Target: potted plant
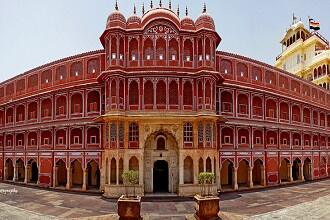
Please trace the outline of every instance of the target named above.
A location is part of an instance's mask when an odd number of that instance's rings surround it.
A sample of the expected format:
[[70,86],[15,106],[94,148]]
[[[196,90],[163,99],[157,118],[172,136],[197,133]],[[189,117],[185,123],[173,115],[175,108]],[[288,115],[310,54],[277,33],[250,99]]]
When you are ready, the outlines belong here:
[[208,172],[201,172],[198,177],[198,181],[201,187],[201,189],[200,194],[198,194],[194,196],[195,206],[195,218],[199,220],[206,220],[219,219],[219,218],[218,214],[220,209],[219,204],[219,198],[218,196],[213,194],[213,190],[211,190],[211,188],[215,179],[215,177],[214,173]]
[[[125,195],[122,195],[118,200],[118,214],[120,218],[118,219],[123,220],[137,220],[142,219],[140,214],[141,206],[141,197],[137,196],[136,193],[136,189],[135,191],[136,186],[139,182],[139,176],[138,171],[131,170],[123,172],[122,176],[125,186]],[[130,187],[131,188],[133,189],[133,193],[131,195],[129,191]]]

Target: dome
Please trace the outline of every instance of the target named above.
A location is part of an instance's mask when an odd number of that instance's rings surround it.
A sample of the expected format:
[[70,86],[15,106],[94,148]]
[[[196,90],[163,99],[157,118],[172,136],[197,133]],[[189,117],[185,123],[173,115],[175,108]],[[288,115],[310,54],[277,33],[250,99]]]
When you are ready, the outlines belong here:
[[136,15],[136,7],[134,4],[134,8],[133,15],[128,18],[127,21],[127,28],[139,28],[141,23],[141,19],[140,17]]
[[142,26],[143,26],[149,23],[150,21],[158,19],[163,19],[168,20],[172,22],[179,28],[180,26],[180,20],[179,18],[174,12],[169,9],[163,8],[154,8],[145,13],[142,18]]
[[184,17],[181,21],[181,27],[182,29],[191,30],[195,30],[195,24],[193,20],[188,16],[188,9],[186,6],[186,17]]
[[197,18],[196,23],[196,29],[198,30],[203,28],[210,29],[215,31],[215,26],[213,18],[205,12],[205,13],[202,14]]
[[119,27],[126,28],[126,20],[123,14],[119,11],[118,12],[118,8],[116,8],[116,12],[115,10],[112,14],[110,14],[107,20],[106,29],[108,29],[114,27]]
[[127,28],[136,28],[140,27],[141,22],[141,18],[140,17],[136,15],[133,15],[127,19]]

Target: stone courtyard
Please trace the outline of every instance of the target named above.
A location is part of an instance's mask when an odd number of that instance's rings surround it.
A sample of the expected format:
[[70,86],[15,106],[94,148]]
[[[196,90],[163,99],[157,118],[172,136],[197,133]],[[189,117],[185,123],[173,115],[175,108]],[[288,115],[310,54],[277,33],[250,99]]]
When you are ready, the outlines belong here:
[[[221,211],[220,215],[222,219],[254,219],[258,220],[269,219],[330,219],[330,179],[317,182],[300,184],[296,185],[265,189],[257,191],[227,193],[222,195],[220,203]],[[41,220],[48,219],[88,219],[92,220],[117,219],[116,210],[117,206],[115,200],[106,200],[97,195],[89,195],[68,193],[24,187],[10,184],[0,183],[0,219],[22,220],[25,219]],[[153,201],[153,198],[148,198],[142,205],[142,211],[143,219],[151,220],[166,219],[193,219],[194,207],[194,203],[188,198],[180,199],[183,201],[171,202],[165,200],[159,201]],[[16,192],[9,192],[11,190]]]

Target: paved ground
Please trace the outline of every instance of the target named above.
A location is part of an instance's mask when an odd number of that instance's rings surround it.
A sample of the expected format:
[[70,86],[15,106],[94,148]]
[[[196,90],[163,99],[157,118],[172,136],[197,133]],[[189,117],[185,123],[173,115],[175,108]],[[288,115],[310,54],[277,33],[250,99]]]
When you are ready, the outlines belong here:
[[[230,193],[222,195],[220,203],[221,211],[220,215],[222,219],[247,219],[251,220],[278,219],[330,219],[330,180],[323,181],[280,188],[269,189],[255,192],[237,193]],[[0,183],[0,219],[20,220],[31,219],[35,220],[62,219],[85,219],[91,220],[118,219],[115,213],[117,207],[115,202],[103,199],[98,196],[91,196],[50,191],[24,187]],[[182,202],[142,202],[142,214],[145,220],[160,220],[164,219],[172,220],[191,219],[194,212],[194,203],[190,201]],[[8,190],[16,191],[10,193]]]

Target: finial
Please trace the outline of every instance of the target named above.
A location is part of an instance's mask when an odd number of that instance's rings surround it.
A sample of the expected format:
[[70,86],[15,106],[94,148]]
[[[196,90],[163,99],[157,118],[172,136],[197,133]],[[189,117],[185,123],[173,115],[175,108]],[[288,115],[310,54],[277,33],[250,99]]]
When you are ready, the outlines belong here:
[[188,16],[188,7],[186,5],[186,16]]
[[151,0],[150,7],[151,8],[153,8],[153,1]]
[[160,0],[159,5],[161,9],[162,6],[162,0]]
[[293,12],[293,20],[292,24],[296,24],[297,22],[297,18]]
[[203,13],[206,13],[207,12],[206,3],[204,1]]
[[180,9],[178,4],[177,13],[178,18],[180,15]]
[[171,10],[172,9],[172,5],[171,0],[169,0],[169,9]]
[[144,3],[143,1],[142,10],[142,14],[145,14],[145,10]]
[[118,11],[119,9],[118,5],[118,1],[116,0],[115,6],[115,10]]
[[133,12],[135,16],[136,14],[136,6],[134,2],[134,7]]

